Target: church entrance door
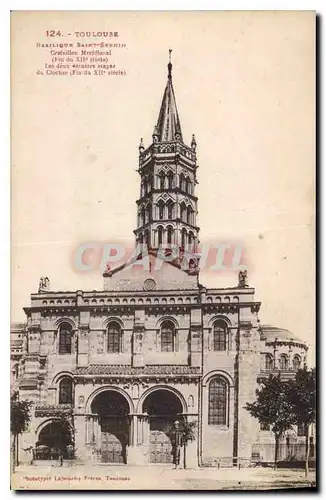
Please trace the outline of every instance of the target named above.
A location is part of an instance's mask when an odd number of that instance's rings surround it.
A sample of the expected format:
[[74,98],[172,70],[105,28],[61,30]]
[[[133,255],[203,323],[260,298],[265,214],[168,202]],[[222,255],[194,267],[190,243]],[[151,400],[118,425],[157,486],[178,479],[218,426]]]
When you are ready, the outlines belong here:
[[173,463],[173,437],[171,432],[173,428],[173,421],[171,421],[167,418],[157,418],[153,417],[150,421],[150,463]]
[[101,423],[101,461],[105,463],[126,463],[126,450],[128,435],[128,429],[125,421],[118,420],[114,417],[105,419]]
[[158,389],[147,396],[144,402],[144,411],[148,414],[150,427],[149,452],[150,463],[163,464],[174,463],[175,451],[175,431],[174,424],[176,420],[180,420],[182,413],[182,406],[178,397],[172,392],[162,389]]
[[129,444],[130,425],[129,416],[129,404],[123,395],[116,391],[109,390],[100,393],[94,400],[91,405],[92,413],[97,413],[101,433],[100,436],[100,445],[101,461],[105,463],[127,464],[127,448]]

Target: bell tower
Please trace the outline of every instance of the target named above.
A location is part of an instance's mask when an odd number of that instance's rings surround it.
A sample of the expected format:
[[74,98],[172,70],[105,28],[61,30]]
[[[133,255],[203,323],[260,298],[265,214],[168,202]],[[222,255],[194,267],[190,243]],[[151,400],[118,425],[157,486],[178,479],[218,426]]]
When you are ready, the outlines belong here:
[[167,81],[157,122],[154,128],[151,145],[145,149],[142,138],[139,147],[139,166],[138,171],[141,179],[140,196],[137,202],[137,227],[135,231],[136,242],[147,244],[149,249],[156,250],[162,245],[176,245],[189,251],[193,251],[197,247],[199,229],[196,224],[197,212],[197,199],[195,192],[197,163],[196,152],[196,140],[193,134],[190,147],[184,143],[172,81],[172,75],[171,50],[169,50],[169,57]]

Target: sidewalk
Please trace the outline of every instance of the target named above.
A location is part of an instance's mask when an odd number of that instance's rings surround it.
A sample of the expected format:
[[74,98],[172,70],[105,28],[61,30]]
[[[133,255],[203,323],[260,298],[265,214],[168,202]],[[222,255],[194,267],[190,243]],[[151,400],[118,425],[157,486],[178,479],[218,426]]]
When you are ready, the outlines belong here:
[[264,468],[245,468],[240,470],[231,468],[219,469],[214,468],[176,469],[160,467],[124,466],[76,466],[70,467],[44,467],[22,466],[17,468],[12,479],[12,487],[18,489],[40,489],[44,490],[55,489],[131,490],[135,489],[172,490],[237,490],[245,489],[249,490],[315,487],[315,471],[310,471],[307,479],[302,470],[295,470],[283,469],[276,470]]

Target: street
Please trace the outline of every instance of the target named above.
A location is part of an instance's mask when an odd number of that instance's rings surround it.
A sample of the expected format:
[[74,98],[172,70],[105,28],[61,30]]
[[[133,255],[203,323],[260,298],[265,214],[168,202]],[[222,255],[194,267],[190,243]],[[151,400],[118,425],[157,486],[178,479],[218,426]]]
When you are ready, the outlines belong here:
[[275,471],[270,468],[244,468],[239,470],[232,468],[219,469],[213,468],[179,469],[157,466],[145,467],[139,466],[112,466],[105,465],[83,466],[78,465],[61,467],[47,466],[43,467],[23,466],[18,467],[12,477],[12,489],[35,490],[67,489],[92,490],[132,490],[136,489],[159,490],[263,490],[270,489],[315,487],[315,471],[310,471],[306,479],[303,470],[280,469]]

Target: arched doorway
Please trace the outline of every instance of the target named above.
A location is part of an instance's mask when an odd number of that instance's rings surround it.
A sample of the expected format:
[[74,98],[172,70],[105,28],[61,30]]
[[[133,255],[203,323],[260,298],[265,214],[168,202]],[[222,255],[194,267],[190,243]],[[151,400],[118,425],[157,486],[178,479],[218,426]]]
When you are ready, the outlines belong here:
[[58,459],[62,455],[63,458],[71,458],[72,438],[70,426],[67,422],[53,421],[43,427],[38,436],[38,440],[36,444],[36,454],[35,458],[40,459]]
[[98,421],[100,428],[100,439],[101,461],[105,463],[127,463],[127,447],[129,444],[129,406],[128,402],[123,395],[116,391],[108,390],[97,395],[94,399],[91,405],[91,412],[98,415]]
[[144,412],[148,414],[149,420],[149,429],[150,433],[149,446],[150,463],[173,463],[174,459],[175,445],[175,421],[180,420],[183,410],[182,405],[178,397],[170,391],[162,389],[158,389],[147,396],[143,405]]

